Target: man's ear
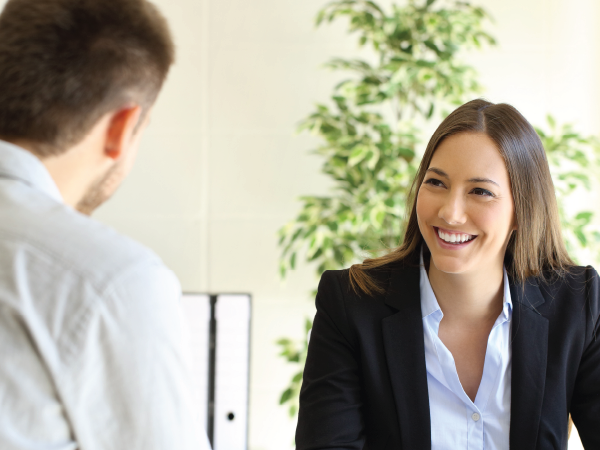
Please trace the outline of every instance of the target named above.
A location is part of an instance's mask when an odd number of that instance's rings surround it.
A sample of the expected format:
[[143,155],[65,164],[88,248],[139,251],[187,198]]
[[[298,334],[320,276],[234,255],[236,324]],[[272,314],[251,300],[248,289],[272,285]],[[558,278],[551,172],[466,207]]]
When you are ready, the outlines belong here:
[[136,132],[142,111],[141,107],[137,105],[132,105],[116,110],[112,115],[109,121],[108,127],[106,131],[105,151],[105,155],[115,160],[119,159],[128,146]]

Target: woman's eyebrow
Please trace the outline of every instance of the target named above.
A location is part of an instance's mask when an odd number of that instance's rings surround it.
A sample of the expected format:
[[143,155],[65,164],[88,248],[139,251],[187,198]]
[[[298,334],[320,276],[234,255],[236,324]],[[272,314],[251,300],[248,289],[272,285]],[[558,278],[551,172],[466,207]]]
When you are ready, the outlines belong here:
[[429,167],[426,172],[433,172],[442,177],[449,179],[449,177],[443,170],[433,167]]
[[467,182],[478,183],[484,182],[485,183],[491,183],[496,185],[499,187],[501,186],[496,182],[492,180],[487,178],[483,178],[475,177],[476,178],[471,178],[467,180]]
[[[476,177],[467,180],[467,182],[476,183],[482,183],[480,182],[496,184],[499,188],[501,186],[496,182],[488,178]],[[438,168],[432,167],[431,167],[427,169],[427,172],[433,172],[442,177],[449,179],[449,177],[447,173],[442,170]]]

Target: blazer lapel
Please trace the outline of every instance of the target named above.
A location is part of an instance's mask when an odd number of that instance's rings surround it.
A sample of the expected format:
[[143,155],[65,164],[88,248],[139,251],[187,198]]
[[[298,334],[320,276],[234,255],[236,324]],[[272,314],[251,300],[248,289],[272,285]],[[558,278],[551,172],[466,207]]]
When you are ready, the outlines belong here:
[[511,390],[510,450],[531,450],[536,448],[546,377],[548,338],[548,320],[541,315],[535,308],[545,302],[538,286],[526,282],[524,292],[521,285],[516,285],[511,284],[510,289],[514,307],[512,317],[512,367]]
[[385,353],[400,424],[402,448],[407,449],[431,450],[430,416],[421,307],[420,303],[419,268],[409,267],[393,271],[385,300],[386,304],[398,309],[397,313],[381,320]]

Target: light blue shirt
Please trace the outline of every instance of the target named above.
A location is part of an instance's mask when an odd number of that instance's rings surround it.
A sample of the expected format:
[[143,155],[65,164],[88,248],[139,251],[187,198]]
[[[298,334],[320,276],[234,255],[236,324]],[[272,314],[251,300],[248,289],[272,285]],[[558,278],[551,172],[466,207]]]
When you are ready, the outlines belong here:
[[204,450],[208,448],[203,430],[198,427],[190,387],[186,338],[179,306],[180,286],[176,278],[151,251],[65,205],[55,183],[39,159],[18,147],[0,140],[0,450]]
[[481,382],[474,403],[466,394],[460,382],[452,354],[438,337],[439,326],[443,315],[429,281],[421,256],[420,289],[424,334],[425,352],[431,423],[432,450],[509,450],[509,445],[511,382],[511,346],[510,342],[512,305],[506,270],[504,270],[504,306],[489,335]]

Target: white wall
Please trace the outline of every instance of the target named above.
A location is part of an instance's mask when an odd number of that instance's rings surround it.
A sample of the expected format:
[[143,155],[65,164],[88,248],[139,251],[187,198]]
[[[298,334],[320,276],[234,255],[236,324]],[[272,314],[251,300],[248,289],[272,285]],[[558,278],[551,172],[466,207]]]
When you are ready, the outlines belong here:
[[[179,276],[186,291],[252,293],[254,301],[252,343],[250,450],[279,450],[292,448],[294,424],[277,402],[291,372],[278,356],[274,341],[281,336],[301,337],[304,316],[314,313],[309,291],[317,285],[311,268],[300,268],[283,284],[277,277],[276,231],[298,212],[297,196],[327,192],[328,182],[319,172],[319,160],[307,152],[317,144],[310,136],[294,137],[295,124],[310,112],[314,102],[325,100],[339,76],[319,67],[331,57],[356,54],[355,38],[347,36],[342,23],[314,30],[313,17],[326,0],[155,0],[170,21],[178,45],[178,59],[156,108],[135,169],[115,198],[98,212],[96,218],[152,247]],[[600,17],[600,3],[594,0],[481,0],[497,21],[492,28],[502,46],[468,57],[478,68],[489,100],[510,102],[535,124],[541,124],[549,111],[560,120],[573,121],[585,132],[600,134],[600,86],[600,33],[596,25]]]

